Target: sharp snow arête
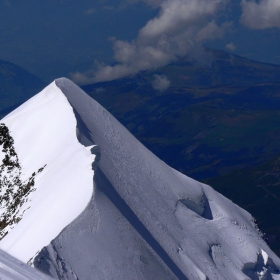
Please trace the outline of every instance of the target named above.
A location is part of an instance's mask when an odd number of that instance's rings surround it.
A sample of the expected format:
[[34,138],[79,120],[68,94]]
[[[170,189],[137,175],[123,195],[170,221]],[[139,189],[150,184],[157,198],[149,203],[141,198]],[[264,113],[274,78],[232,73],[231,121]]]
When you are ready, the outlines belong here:
[[212,279],[280,279],[280,260],[271,250],[265,242],[251,215],[211,188],[188,177],[171,168],[149,151],[135,138],[107,111],[68,79],[62,78],[57,80],[3,119],[0,128],[0,138],[2,166],[0,170],[1,194],[0,248],[13,256],[58,279]]

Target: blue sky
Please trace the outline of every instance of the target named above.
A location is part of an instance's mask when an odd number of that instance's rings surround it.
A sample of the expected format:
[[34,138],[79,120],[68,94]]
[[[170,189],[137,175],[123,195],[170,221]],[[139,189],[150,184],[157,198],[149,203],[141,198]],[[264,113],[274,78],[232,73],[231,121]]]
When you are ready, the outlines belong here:
[[70,0],[64,1],[50,0],[46,1],[28,0],[24,1],[8,0],[0,0],[0,59],[10,61],[49,81],[60,76],[69,76],[77,82],[82,83],[88,83],[105,80],[110,80],[136,73],[142,70],[159,67],[174,61],[180,57],[187,55],[194,60],[203,60],[203,46],[224,50],[259,61],[280,64],[280,0],[274,0],[132,0],[102,0],[98,1],[82,0]]

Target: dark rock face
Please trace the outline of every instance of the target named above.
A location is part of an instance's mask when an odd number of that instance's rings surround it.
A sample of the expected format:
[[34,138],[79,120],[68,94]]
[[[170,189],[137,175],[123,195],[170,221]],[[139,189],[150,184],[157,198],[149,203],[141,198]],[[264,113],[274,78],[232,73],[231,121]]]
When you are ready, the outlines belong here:
[[4,238],[12,227],[21,220],[24,212],[20,213],[20,209],[23,204],[28,201],[28,197],[30,193],[36,191],[35,184],[35,178],[38,173],[42,172],[45,166],[41,168],[36,172],[33,172],[31,176],[26,180],[22,180],[22,168],[19,162],[18,156],[15,150],[14,141],[10,134],[7,126],[3,122],[0,126],[0,144],[4,157],[0,166],[0,235],[0,239]]

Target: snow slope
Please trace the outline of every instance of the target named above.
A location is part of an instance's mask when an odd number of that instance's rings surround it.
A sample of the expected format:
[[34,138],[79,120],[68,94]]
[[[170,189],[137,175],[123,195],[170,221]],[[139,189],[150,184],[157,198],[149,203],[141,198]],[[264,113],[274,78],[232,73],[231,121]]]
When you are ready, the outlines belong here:
[[21,259],[26,261],[40,251],[34,259],[34,266],[58,279],[212,279],[280,279],[280,261],[264,241],[250,214],[221,195],[208,186],[198,182],[180,173],[168,166],[149,151],[122,126],[112,115],[69,80],[63,78],[57,80],[43,91],[13,112],[3,120],[11,132],[18,158],[24,172],[22,180],[30,180],[31,173],[46,165],[43,171],[34,175],[34,190],[28,196],[27,202],[20,209],[28,209],[19,221],[0,242],[0,247]]
[[0,250],[0,279],[7,280],[49,280],[53,279],[46,275],[23,263],[4,252],[4,251]]
[[[98,162],[95,168],[94,182],[99,194],[95,195],[85,211],[46,248],[38,255],[52,267],[53,274],[65,280],[68,271],[74,271],[79,279],[88,279],[90,271],[95,271],[93,279],[155,279],[148,271],[144,277],[138,274],[131,274],[134,267],[151,266],[151,258],[144,262],[135,245],[135,239],[121,237],[127,234],[137,233],[148,249],[154,251],[161,260],[174,276],[181,279],[280,279],[279,272],[280,261],[263,240],[250,214],[239,207],[209,187],[187,177],[168,166],[149,151],[124,128],[112,115],[69,80],[63,78],[56,80],[56,84],[66,96],[74,109],[78,123],[77,128],[78,140],[85,145],[98,145]],[[130,223],[121,227],[115,222],[122,218],[115,218],[113,223],[107,221],[117,214],[123,217]],[[57,255],[66,268],[62,273]],[[90,216],[93,224],[92,230],[88,230]],[[74,246],[75,256],[69,246],[70,240]],[[110,242],[109,248],[101,244],[105,242]],[[127,256],[129,256],[131,265],[127,267]],[[85,248],[90,239],[91,248]],[[100,202],[101,197],[107,202]],[[264,260],[264,254],[269,257]]]
[[[90,151],[90,147],[86,148],[78,142],[76,135],[76,121],[72,108],[62,92],[53,83],[0,121],[7,126],[14,141],[14,147],[21,167],[20,176],[21,181],[26,180],[40,168],[45,167],[35,178],[34,187],[18,210],[16,218],[21,220],[8,227],[8,233],[0,242],[0,248],[24,262],[28,262],[39,251],[58,235],[62,229],[74,220],[84,209],[92,196],[93,190],[92,180],[93,176],[92,163],[95,157]],[[1,212],[7,212],[7,208],[2,203]],[[13,168],[11,178],[15,172]]]

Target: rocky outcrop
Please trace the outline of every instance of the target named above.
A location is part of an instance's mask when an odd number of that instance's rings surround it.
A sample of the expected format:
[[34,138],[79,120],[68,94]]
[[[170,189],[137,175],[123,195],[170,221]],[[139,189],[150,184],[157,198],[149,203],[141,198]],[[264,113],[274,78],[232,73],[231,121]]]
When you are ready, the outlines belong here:
[[4,238],[8,233],[14,224],[18,223],[21,219],[25,211],[20,211],[21,207],[24,203],[28,201],[28,197],[30,193],[36,190],[35,185],[35,178],[38,173],[42,172],[45,166],[40,168],[37,172],[32,173],[32,175],[26,180],[22,180],[22,168],[19,162],[18,156],[15,150],[14,145],[14,141],[10,134],[7,126],[3,122],[0,126],[0,146],[2,150],[2,156],[3,158],[2,163],[0,166],[0,239]]

